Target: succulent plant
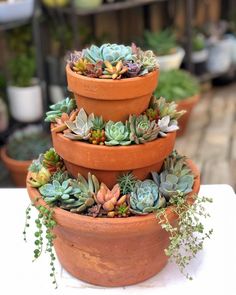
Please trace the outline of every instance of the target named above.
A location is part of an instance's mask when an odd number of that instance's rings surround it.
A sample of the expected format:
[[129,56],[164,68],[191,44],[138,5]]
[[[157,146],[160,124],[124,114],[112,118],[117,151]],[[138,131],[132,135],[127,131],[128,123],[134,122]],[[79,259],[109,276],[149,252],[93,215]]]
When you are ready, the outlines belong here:
[[136,77],[139,75],[141,69],[141,65],[137,63],[130,61],[126,62],[123,64],[128,68],[126,73],[127,77],[131,78]]
[[120,189],[119,184],[116,184],[111,190],[103,183],[101,183],[100,188],[95,197],[97,204],[101,204],[104,211],[105,210],[106,212],[110,212],[114,210],[116,205],[117,206],[118,206],[122,204],[126,201],[127,196],[125,195],[124,195],[120,197]]
[[56,180],[60,183],[63,183],[64,181],[69,179],[70,178],[68,173],[67,171],[59,170],[57,171],[53,174],[52,173],[51,180],[51,181]]
[[70,114],[76,107],[75,99],[70,99],[68,96],[67,98],[57,103],[50,106],[50,108],[51,110],[46,113],[46,116],[45,121],[48,122],[56,122],[56,118],[61,118],[62,114],[65,113]]
[[152,120],[157,121],[159,118],[159,113],[157,109],[149,108],[145,111],[145,114],[148,118],[150,121],[154,121]]
[[66,204],[62,206],[61,207],[65,209],[70,209],[71,212],[78,213],[84,212],[86,210],[90,207],[94,205],[95,202],[94,199],[95,194],[98,192],[99,188],[99,182],[96,176],[90,174],[92,173],[88,173],[88,180],[87,180],[80,174],[78,174],[78,176],[77,180],[73,180],[70,182],[73,189],[77,191],[76,192],[73,196],[77,199],[75,203],[70,204]]
[[9,137],[7,142],[6,149],[7,155],[11,158],[17,160],[23,161],[27,161],[32,160],[38,158],[38,155],[44,152],[51,147],[51,139],[49,135],[42,130],[42,126],[34,125],[28,125],[27,127],[14,131]]
[[[191,171],[188,167],[186,163],[186,157],[178,155],[178,153],[174,151],[169,157],[165,160],[163,170],[160,175],[160,185],[159,190],[161,195],[165,197],[167,201],[174,195],[181,193],[184,196],[192,191],[192,189],[194,182],[194,176]],[[155,178],[155,172],[154,175]]]
[[57,180],[55,180],[51,183],[48,183],[44,185],[39,188],[39,191],[44,198],[45,202],[46,202],[49,204],[54,204],[57,202],[61,201],[67,203],[71,203],[71,200],[70,195],[74,194],[72,186],[70,186],[70,180],[68,180],[64,181],[61,185]]
[[51,173],[55,172],[61,169],[64,170],[64,163],[62,159],[56,152],[54,148],[50,148],[49,150],[44,153],[42,163],[44,167],[48,169]]
[[93,126],[92,127],[93,130],[101,130],[105,128],[105,123],[102,116],[98,117],[99,116],[94,116],[94,119],[92,121]]
[[137,144],[143,143],[154,140],[157,138],[160,129],[155,121],[150,121],[146,115],[138,115],[140,116],[134,115],[130,115],[129,119],[130,127],[130,137],[131,141],[133,141]]
[[161,137],[165,137],[167,136],[166,133],[177,131],[179,128],[177,120],[170,120],[170,116],[168,115],[169,116],[164,116],[163,118],[158,120],[159,132],[159,133]]
[[113,65],[117,64],[118,61],[128,61],[132,60],[132,52],[131,47],[122,45],[115,44],[111,44],[107,43],[108,44],[104,44],[100,47],[93,45],[91,47],[84,50],[84,57],[88,60],[93,63],[95,63],[99,61],[103,61],[103,62],[107,61],[109,62]]
[[75,119],[78,113],[78,110],[72,110],[72,111],[69,115],[66,113],[62,113],[62,114],[60,118],[55,118],[55,122],[51,130],[53,132],[57,132],[55,133],[61,132],[67,129],[67,125],[64,123],[67,121],[71,121],[72,123]]
[[170,116],[170,120],[178,120],[182,115],[186,113],[186,111],[177,111],[177,104],[174,102],[169,102],[171,103],[166,102],[166,99],[162,97],[158,98],[157,98],[154,96],[153,96],[150,103],[150,107],[155,110],[158,110],[160,119],[161,119],[166,116]]
[[79,59],[72,64],[72,70],[78,74],[79,74],[83,75],[86,71],[88,63],[88,62],[85,58],[81,58]]
[[128,123],[125,124],[120,121],[118,122],[108,121],[105,127],[105,133],[107,140],[105,143],[107,145],[129,145],[131,142],[129,136],[130,138],[130,133]]
[[116,80],[121,79],[122,75],[127,72],[128,68],[128,67],[123,65],[122,61],[120,59],[114,66],[108,61],[106,61],[104,62],[106,67],[103,72],[103,76],[102,74],[99,78],[106,79],[114,79],[112,80],[118,79]]
[[92,130],[91,133],[89,140],[90,143],[96,145],[104,145],[106,140],[105,130],[101,130],[97,129],[98,130]]
[[159,190],[158,185],[152,180],[148,179],[143,181],[138,181],[135,186],[134,190],[130,195],[130,211],[135,214],[140,215],[144,215],[152,212],[160,208],[165,206],[165,198],[159,198]]
[[92,78],[99,78],[103,73],[103,62],[101,61],[96,62],[95,64],[91,63],[87,63],[86,68],[85,72],[84,70],[84,75],[85,75]]
[[27,181],[32,187],[36,187],[37,188],[42,186],[49,182],[51,178],[51,174],[48,169],[44,168],[46,167],[41,167],[41,169],[39,171],[35,172],[31,172],[30,177],[31,178]]
[[73,69],[75,63],[77,63],[82,57],[83,59],[83,52],[81,51],[75,51],[71,52],[67,55],[66,60],[69,65],[70,65],[71,69]]
[[93,113],[88,116],[87,115],[83,108],[81,108],[74,122],[69,121],[65,121],[66,126],[69,128],[69,131],[65,133],[64,131],[64,136],[70,139],[75,140],[88,140],[91,134],[91,129],[93,125],[92,121],[94,120],[94,115]]
[[134,189],[136,182],[138,181],[136,177],[130,172],[124,174],[119,177],[118,178],[117,180],[120,187],[121,193],[123,195],[130,194]]

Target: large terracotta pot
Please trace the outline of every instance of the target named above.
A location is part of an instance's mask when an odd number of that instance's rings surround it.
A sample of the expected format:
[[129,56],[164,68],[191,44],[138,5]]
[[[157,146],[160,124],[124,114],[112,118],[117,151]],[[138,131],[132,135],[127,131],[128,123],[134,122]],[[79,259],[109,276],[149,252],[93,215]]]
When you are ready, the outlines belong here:
[[[124,286],[139,283],[155,275],[162,270],[167,263],[168,259],[163,250],[168,247],[169,242],[168,235],[161,227],[158,223],[154,214],[124,218],[95,218],[76,214],[68,212],[59,208],[54,208],[54,216],[57,223],[55,230],[56,237],[54,245],[58,258],[64,268],[75,277],[82,280],[96,285],[107,286]],[[193,172],[196,176],[192,194],[198,192],[200,187],[200,179],[199,172],[193,162],[189,161],[189,165]],[[41,196],[37,189],[33,188],[28,185],[27,190],[32,201]],[[168,207],[167,210],[168,217],[171,223],[176,222],[177,217]],[[45,202],[40,197],[38,203],[45,206]]]
[[178,120],[178,123],[180,128],[177,133],[178,136],[182,136],[185,133],[187,126],[189,120],[193,109],[198,102],[200,98],[200,95],[198,94],[193,96],[177,102],[177,110],[179,111],[184,110],[188,111]]
[[53,145],[56,151],[64,160],[67,170],[75,177],[77,177],[78,172],[87,177],[88,172],[95,174],[99,180],[107,184],[111,188],[117,181],[117,177],[121,174],[130,171],[140,179],[145,179],[151,171],[160,171],[162,165],[164,160],[172,151],[174,146],[176,134],[175,133],[169,133],[166,138],[159,138],[156,140],[144,144],[125,146],[119,146],[113,147],[94,145],[78,141],[73,141],[64,137],[63,134],[52,132]]
[[9,171],[12,179],[14,183],[17,187],[26,187],[26,179],[28,171],[28,168],[32,161],[19,161],[11,158],[7,155],[6,151],[6,147],[3,147],[1,151],[1,158],[3,162]]
[[93,113],[97,115],[102,115],[104,120],[124,121],[128,118],[130,114],[140,114],[148,108],[151,96],[157,85],[158,81],[159,71],[157,70],[141,77],[130,78],[118,80],[91,78],[77,74],[70,69],[69,65],[67,65],[66,69],[68,85],[69,90],[74,93],[78,109],[83,108],[88,114]]

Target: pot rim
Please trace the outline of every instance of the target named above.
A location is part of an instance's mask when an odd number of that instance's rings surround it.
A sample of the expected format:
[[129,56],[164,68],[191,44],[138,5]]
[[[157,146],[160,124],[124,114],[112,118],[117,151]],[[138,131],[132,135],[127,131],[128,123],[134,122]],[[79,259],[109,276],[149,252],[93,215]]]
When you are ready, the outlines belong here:
[[129,83],[136,82],[141,82],[145,77],[146,79],[156,74],[156,72],[159,72],[159,68],[155,69],[155,70],[148,73],[142,76],[135,77],[131,78],[126,78],[118,80],[108,79],[93,78],[82,75],[76,73],[71,69],[69,64],[67,63],[66,67],[66,71],[68,75],[73,76],[73,77],[84,81],[85,82],[89,82],[104,83],[108,84],[113,83],[126,84],[128,81]]
[[[86,223],[86,225],[99,225],[101,224],[106,226],[121,225],[121,224],[126,225],[131,225],[136,224],[142,222],[152,222],[156,218],[155,213],[150,213],[146,215],[142,215],[132,216],[125,218],[116,218],[96,217],[96,218],[89,216],[73,213],[65,210],[55,206],[54,210],[55,220],[59,219],[58,225],[65,226],[74,228],[67,224],[77,224]],[[195,177],[193,188],[192,192],[188,194],[187,200],[188,199],[190,203],[193,195],[198,193],[200,188],[200,173],[195,163],[192,160],[188,159],[187,160],[188,165]],[[31,195],[34,195],[35,199],[40,198],[34,204],[39,205],[47,206],[40,193],[37,188],[33,188],[28,184],[28,180],[30,177],[31,172],[28,172],[27,179],[27,190],[31,200],[33,202]],[[166,208],[167,217],[171,221],[175,217],[175,213],[171,209],[172,205]]]
[[25,160],[27,161],[17,160],[12,158],[7,155],[7,148],[5,145],[0,151],[0,155],[2,160],[6,165],[19,167],[20,169],[23,166],[29,166],[32,162],[34,160]]

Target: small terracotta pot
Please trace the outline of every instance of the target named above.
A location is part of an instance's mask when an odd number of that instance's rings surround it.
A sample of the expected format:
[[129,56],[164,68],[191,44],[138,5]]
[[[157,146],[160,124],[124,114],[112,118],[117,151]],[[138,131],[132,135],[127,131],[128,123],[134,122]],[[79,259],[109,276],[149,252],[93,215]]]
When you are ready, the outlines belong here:
[[28,171],[28,168],[32,161],[19,161],[11,158],[7,155],[6,151],[6,147],[3,147],[1,151],[1,158],[3,162],[9,171],[12,179],[14,183],[17,187],[26,187],[26,179]]
[[193,109],[198,102],[200,98],[200,95],[198,94],[194,96],[193,96],[177,102],[177,110],[179,111],[184,110],[188,111],[178,120],[178,123],[180,128],[177,133],[177,136],[181,136],[185,133],[189,119],[191,115]]
[[124,121],[128,118],[130,114],[140,114],[147,109],[153,92],[157,86],[159,74],[159,69],[141,77],[130,78],[118,80],[91,78],[81,75],[79,75],[72,71],[68,64],[66,70],[69,91],[73,92],[75,96],[78,109],[83,108],[88,114],[93,113],[98,116],[102,115],[104,120]]
[[[154,214],[149,214],[145,216],[137,216],[125,218],[95,218],[76,214],[68,212],[59,208],[54,208],[54,217],[57,223],[55,230],[56,237],[54,245],[58,258],[64,268],[75,277],[84,281],[97,285],[110,287],[119,286],[124,286],[139,283],[155,275],[162,270],[167,263],[168,259],[163,250],[169,246],[169,239],[168,235],[161,227],[158,223]],[[189,195],[188,200],[192,202],[191,194],[198,193],[200,186],[200,177],[199,172],[193,162],[189,161],[189,165],[191,169],[196,176],[192,193]],[[38,190],[27,185],[28,192],[32,201],[39,197],[38,204],[45,205],[45,203],[39,194]],[[173,213],[169,207],[167,210],[169,220],[172,224],[177,221],[177,216]]]
[[63,134],[52,132],[53,145],[56,151],[64,160],[67,169],[76,179],[78,172],[87,177],[88,171],[96,175],[100,181],[105,183],[110,189],[117,181],[117,177],[121,174],[130,171],[140,179],[142,180],[148,177],[148,176],[151,171],[155,171],[159,172],[162,166],[164,159],[172,152],[174,145],[176,136],[175,132],[167,134],[167,137],[158,139],[144,144],[125,146],[119,146],[113,147],[94,145],[79,141],[75,141],[65,138]]

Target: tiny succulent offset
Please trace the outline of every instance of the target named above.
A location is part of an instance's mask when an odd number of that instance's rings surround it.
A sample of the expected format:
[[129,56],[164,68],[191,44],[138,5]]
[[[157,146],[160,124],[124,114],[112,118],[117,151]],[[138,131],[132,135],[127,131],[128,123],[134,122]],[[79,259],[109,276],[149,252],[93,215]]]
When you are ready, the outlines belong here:
[[70,54],[67,61],[71,69],[76,73],[80,75],[84,75],[92,78],[111,79],[115,80],[116,79],[131,78],[144,75],[152,71],[156,70],[159,66],[157,62],[157,58],[151,50],[143,51],[134,44],[131,46],[127,46],[123,45],[106,43],[99,47],[94,45],[81,51],[76,51]]

